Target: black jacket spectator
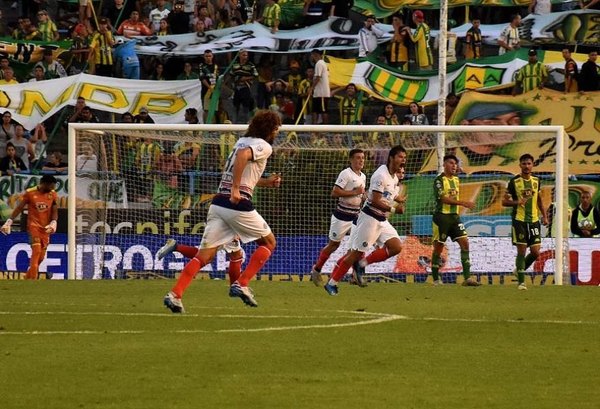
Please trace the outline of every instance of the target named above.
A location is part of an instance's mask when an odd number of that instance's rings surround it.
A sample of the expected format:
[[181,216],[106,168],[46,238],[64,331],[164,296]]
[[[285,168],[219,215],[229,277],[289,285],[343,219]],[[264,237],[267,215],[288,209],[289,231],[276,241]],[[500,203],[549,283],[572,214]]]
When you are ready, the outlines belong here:
[[589,58],[582,66],[578,76],[579,91],[596,91],[600,89],[600,75],[598,72],[598,67],[596,64],[597,53],[595,51],[590,53]]

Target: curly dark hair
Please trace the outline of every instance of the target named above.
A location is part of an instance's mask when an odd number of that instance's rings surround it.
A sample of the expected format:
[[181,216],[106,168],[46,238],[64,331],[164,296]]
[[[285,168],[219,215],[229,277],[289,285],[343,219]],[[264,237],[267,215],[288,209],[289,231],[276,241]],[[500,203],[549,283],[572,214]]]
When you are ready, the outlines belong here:
[[281,126],[281,119],[278,113],[268,110],[260,110],[255,114],[250,123],[245,136],[258,138],[266,140],[271,143],[273,141],[268,140],[273,131]]

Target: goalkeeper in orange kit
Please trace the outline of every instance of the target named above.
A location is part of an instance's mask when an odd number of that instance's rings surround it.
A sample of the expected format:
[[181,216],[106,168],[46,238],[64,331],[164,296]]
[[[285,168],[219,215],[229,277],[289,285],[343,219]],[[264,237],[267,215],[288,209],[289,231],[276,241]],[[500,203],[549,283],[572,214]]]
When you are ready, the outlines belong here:
[[51,175],[43,175],[38,186],[26,190],[20,198],[17,206],[13,211],[10,217],[3,225],[0,230],[4,234],[10,234],[13,221],[27,206],[28,214],[27,232],[29,233],[32,252],[29,268],[25,277],[27,279],[38,279],[39,264],[44,260],[49,242],[49,236],[56,231],[58,215],[56,185],[56,178]]

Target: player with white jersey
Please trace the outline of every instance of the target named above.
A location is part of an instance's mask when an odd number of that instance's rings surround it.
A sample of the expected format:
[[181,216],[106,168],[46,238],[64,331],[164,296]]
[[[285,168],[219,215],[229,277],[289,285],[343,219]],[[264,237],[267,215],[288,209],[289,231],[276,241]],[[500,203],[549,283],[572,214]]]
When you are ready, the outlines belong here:
[[396,146],[389,150],[387,164],[379,167],[371,177],[367,200],[359,215],[356,224],[351,233],[351,246],[349,252],[338,261],[325,288],[329,295],[337,295],[338,291],[337,283],[341,280],[351,266],[360,261],[371,247],[377,243],[381,246],[368,255],[365,260],[365,265],[383,261],[401,252],[401,242],[398,233],[388,220],[389,215],[402,210],[404,205],[399,194],[400,188],[397,174],[406,163],[406,150],[401,146]]
[[314,265],[311,272],[311,279],[316,286],[322,285],[321,269],[333,252],[339,248],[341,241],[350,231],[360,212],[366,185],[366,177],[362,170],[364,166],[365,158],[364,150],[359,149],[353,149],[349,152],[350,166],[341,171],[337,178],[331,194],[339,200],[331,217],[331,221],[329,233],[329,242],[321,251],[318,259]]
[[256,241],[258,246],[238,280],[230,286],[229,293],[230,297],[239,297],[246,305],[257,307],[256,302],[248,284],[270,257],[276,245],[276,240],[269,226],[254,208],[251,200],[255,186],[280,187],[281,177],[275,173],[267,178],[262,178],[268,159],[272,153],[272,144],[281,125],[279,114],[269,111],[259,111],[252,119],[245,136],[237,141],[225,165],[220,185],[208,211],[206,225],[199,249],[195,257],[186,264],[175,286],[164,298],[164,305],[176,314],[184,311],[181,299],[184,292],[200,269],[212,261],[220,247],[238,238],[244,243]]

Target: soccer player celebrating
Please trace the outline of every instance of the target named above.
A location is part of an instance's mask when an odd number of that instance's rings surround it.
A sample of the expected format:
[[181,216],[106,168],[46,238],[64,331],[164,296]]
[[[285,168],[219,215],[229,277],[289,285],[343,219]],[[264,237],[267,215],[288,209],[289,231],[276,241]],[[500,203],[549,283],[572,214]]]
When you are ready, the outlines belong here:
[[[535,261],[539,257],[541,244],[541,232],[540,217],[544,225],[548,224],[547,214],[540,194],[540,180],[532,172],[534,157],[529,154],[524,154],[518,159],[521,172],[509,181],[506,194],[502,202],[503,206],[512,207],[512,243],[517,247],[516,268],[519,290],[527,290],[525,283],[525,272]],[[526,255],[528,246],[531,251]]]
[[339,259],[328,282],[324,287],[328,294],[333,296],[338,294],[338,288],[337,284],[343,277],[349,269],[353,265],[363,258],[366,251],[376,243],[380,244],[380,247],[367,256],[363,265],[381,262],[401,252],[401,243],[398,233],[388,220],[388,216],[403,208],[403,204],[397,203],[399,188],[397,172],[406,164],[406,150],[401,146],[395,146],[389,151],[387,164],[379,167],[371,177],[367,200],[359,215],[351,234],[350,250],[346,255]]
[[[4,234],[10,234],[13,221],[27,206],[28,212],[28,221],[27,230],[29,234],[32,251],[30,266],[26,274],[25,278],[34,280],[38,278],[38,272],[40,263],[44,260],[49,242],[49,236],[56,232],[58,215],[56,185],[56,178],[51,175],[44,175],[41,179],[37,187],[33,187],[27,190],[21,197],[17,206],[13,211],[10,217],[3,225],[0,230]],[[51,275],[47,273],[46,277],[51,279]]]
[[272,145],[281,124],[279,115],[271,111],[259,111],[252,119],[245,135],[237,141],[226,163],[218,190],[208,211],[206,227],[197,254],[185,266],[176,284],[164,298],[164,305],[174,313],[183,313],[184,309],[181,299],[184,292],[200,269],[213,260],[219,247],[229,243],[237,237],[244,243],[257,241],[258,247],[251,257],[248,264],[236,282],[230,286],[229,296],[238,297],[247,305],[256,307],[257,303],[248,284],[270,257],[276,245],[275,237],[266,222],[254,208],[251,200],[255,186],[280,187],[281,177],[275,174],[267,178],[261,178],[272,151]]
[[459,194],[460,192],[459,179],[457,175],[458,169],[458,158],[452,154],[446,154],[443,159],[443,172],[437,176],[434,182],[434,192],[436,200],[436,207],[432,218],[433,236],[433,248],[431,269],[434,285],[439,285],[443,283],[439,275],[439,270],[441,263],[441,255],[448,237],[459,243],[463,273],[464,280],[462,286],[480,286],[478,282],[471,277],[470,268],[469,246],[467,233],[459,215],[459,206],[472,209],[476,206],[473,202],[460,200]]
[[318,259],[311,271],[311,279],[316,286],[322,285],[321,269],[333,252],[339,248],[341,241],[351,229],[353,223],[357,218],[360,211],[366,184],[366,177],[362,170],[364,166],[365,158],[364,150],[359,149],[353,149],[349,152],[350,166],[341,171],[337,178],[331,194],[334,198],[338,198],[338,203],[331,217],[331,221],[329,233],[329,242],[321,251]]

